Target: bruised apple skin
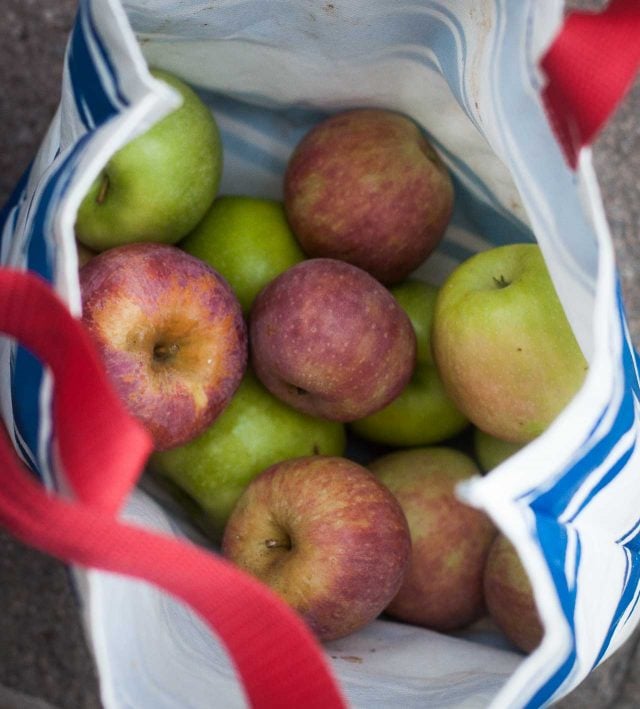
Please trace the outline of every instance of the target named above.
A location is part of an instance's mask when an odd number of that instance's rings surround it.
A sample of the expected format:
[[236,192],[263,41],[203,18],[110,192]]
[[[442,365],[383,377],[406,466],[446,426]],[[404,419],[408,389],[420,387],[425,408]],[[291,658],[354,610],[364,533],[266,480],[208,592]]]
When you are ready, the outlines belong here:
[[313,416],[344,422],[356,420],[382,408],[399,395],[411,378],[416,360],[416,337],[409,318],[387,289],[366,272],[345,262],[332,259],[309,259],[290,268],[267,285],[256,298],[250,316],[250,334],[253,367],[258,377],[271,393],[298,410]]
[[456,485],[479,472],[473,460],[457,450],[444,447],[427,447],[396,451],[375,460],[368,467],[397,498],[407,518],[412,542],[411,560],[402,586],[387,608],[387,613],[396,619],[440,631],[450,631],[462,628],[480,618],[485,612],[483,588],[483,571],[489,550],[496,533],[495,527],[486,514],[459,501],[455,493]]
[[514,546],[504,535],[500,534],[495,540],[490,550],[484,574],[484,585],[487,607],[492,618],[512,643],[525,653],[530,653],[541,643],[544,631],[537,609],[530,581]]
[[284,181],[284,203],[289,222],[304,251],[311,257],[328,257],[344,260],[366,270],[385,284],[397,283],[418,267],[437,246],[451,218],[454,196],[452,183],[447,169],[418,126],[409,118],[389,110],[371,108],[347,111],[328,118],[311,130],[296,147],[288,163]]
[[392,494],[368,471],[360,465],[341,457],[312,456],[285,461],[270,467],[250,483],[234,509],[225,530],[222,546],[223,554],[241,568],[264,582],[301,615],[321,641],[338,639],[356,631],[377,617],[400,587],[410,553],[410,539],[405,516]]
[[202,432],[224,409],[241,381],[247,362],[247,334],[240,306],[228,285],[217,272],[196,258],[170,245],[140,243],[113,248],[94,257],[79,271],[84,323],[93,337],[111,380],[128,409],[151,432],[156,450],[164,450],[186,442]]

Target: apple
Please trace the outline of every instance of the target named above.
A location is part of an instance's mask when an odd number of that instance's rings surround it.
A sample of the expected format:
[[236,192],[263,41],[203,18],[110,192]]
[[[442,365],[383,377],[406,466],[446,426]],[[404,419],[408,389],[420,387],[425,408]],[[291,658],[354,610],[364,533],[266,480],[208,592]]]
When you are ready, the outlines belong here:
[[132,244],[110,249],[92,258],[79,272],[84,323],[94,340],[113,384],[131,413],[141,421],[152,435],[156,448],[164,449],[179,445],[196,436],[209,426],[225,407],[238,387],[246,367],[247,353],[247,333],[240,306],[227,283],[212,268],[174,246],[158,244]]
[[310,259],[297,264],[280,275],[264,288],[255,300],[250,316],[250,333],[253,367],[258,377],[273,394],[294,408],[310,415],[344,422],[362,418],[384,407],[399,394],[411,378],[416,357],[416,338],[409,318],[386,288],[364,271],[347,263],[332,259]]
[[358,630],[379,615],[400,586],[409,557],[411,544],[405,516],[392,494],[365,468],[349,460],[338,457],[311,456],[281,462],[269,468],[252,481],[240,498],[229,519],[222,542],[223,555],[270,587],[301,615],[321,641],[340,638]]
[[149,462],[150,470],[172,481],[191,497],[206,518],[208,531],[214,538],[219,538],[234,505],[251,480],[268,467],[283,460],[307,455],[326,455],[341,456],[345,449],[345,428],[341,423],[317,419],[296,411],[269,393],[249,369],[228,406],[210,427],[199,436],[183,445],[169,450],[154,453]]
[[460,413],[446,393],[431,355],[430,332],[437,291],[436,287],[415,279],[409,279],[389,290],[410,318],[416,335],[417,343],[417,361],[411,380],[401,394],[383,409],[351,424],[351,429],[357,434],[371,441],[396,446],[418,446],[438,443],[459,433],[469,424],[467,418]]
[[492,618],[508,639],[521,650],[526,653],[533,651],[541,642],[544,632],[535,601],[531,583],[514,546],[504,535],[500,534],[495,540],[489,552],[484,574],[484,585],[486,604]]
[[447,447],[426,447],[393,452],[377,459],[369,465],[370,469],[398,500],[407,518],[412,542],[411,559],[401,587],[386,609],[388,615],[403,621],[440,631],[449,631],[469,625],[485,613],[483,590],[483,572],[489,549],[496,533],[495,527],[486,514],[461,502],[455,495],[456,485],[479,472],[473,460],[461,452]]
[[516,443],[526,443],[543,432],[575,395],[584,381],[587,365],[556,293],[539,247],[535,244],[510,244],[479,253],[459,265],[446,280],[438,295],[433,321],[432,342],[434,358],[446,391],[459,408],[478,428],[500,439]]
[[521,449],[525,445],[501,440],[482,431],[476,428],[473,432],[473,444],[475,456],[484,472],[489,472]]
[[208,263],[224,276],[235,292],[246,314],[249,310],[258,292],[279,274],[304,259],[304,254],[301,250],[287,222],[282,203],[274,200],[255,198],[244,196],[222,196],[217,198],[204,218],[192,233],[181,242],[181,248]]
[[96,255],[96,252],[95,252],[76,240],[76,244],[78,263],[78,267],[80,268],[85,265],[88,261]]
[[296,147],[288,163],[284,180],[284,200],[287,217],[303,249],[309,256],[342,259],[367,271],[386,285],[399,282],[420,265],[439,243],[451,218],[454,194],[449,172],[416,123],[405,116],[389,110],[370,108],[346,111],[325,119],[308,133]]
[[89,248],[98,251],[133,242],[149,242],[176,243],[196,226],[210,206],[216,194],[221,176],[222,152],[218,128],[209,109],[191,88],[175,77],[163,71],[153,70],[152,75],[179,92],[183,101],[182,105],[115,153],[95,181],[82,202],[78,212],[75,226],[77,238]]

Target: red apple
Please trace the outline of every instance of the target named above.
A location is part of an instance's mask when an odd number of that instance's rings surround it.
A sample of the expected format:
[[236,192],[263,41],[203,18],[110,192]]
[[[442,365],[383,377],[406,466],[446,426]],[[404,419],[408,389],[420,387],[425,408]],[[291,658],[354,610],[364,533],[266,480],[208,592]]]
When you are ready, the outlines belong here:
[[293,407],[310,415],[344,422],[359,419],[384,407],[402,391],[412,376],[416,355],[416,338],[409,318],[387,289],[366,272],[352,265],[332,259],[310,259],[290,268],[265,287],[254,302],[250,317],[250,332],[253,366],[258,377],[273,394]]
[[455,487],[460,482],[479,472],[473,460],[457,450],[441,447],[433,447],[397,451],[376,460],[369,467],[397,498],[408,520],[412,542],[411,560],[401,588],[387,608],[388,614],[403,621],[441,631],[447,631],[461,628],[480,618],[485,612],[483,593],[483,572],[487,554],[497,531],[486,514],[459,501],[455,494]]
[[384,284],[399,282],[419,266],[438,244],[451,217],[454,195],[449,173],[434,149],[414,122],[401,114],[381,109],[361,109],[344,112],[326,119],[303,138],[290,158],[284,180],[284,200],[288,219],[304,251],[311,256],[341,259],[365,269]]
[[526,653],[533,651],[541,642],[544,631],[536,606],[531,583],[514,546],[504,535],[500,534],[494,542],[490,550],[485,569],[484,578],[485,597],[488,610],[494,621],[512,643]]
[[156,244],[134,244],[114,248],[92,258],[80,271],[84,323],[93,337],[112,381],[131,413],[143,423],[152,435],[157,449],[166,449],[186,442],[202,432],[222,411],[239,385],[246,366],[247,354],[247,336],[240,305],[227,284],[218,273],[198,259],[172,246]]
[[355,631],[371,621],[383,610],[400,586],[410,554],[410,542],[406,519],[394,496],[365,468],[344,458],[313,456],[284,461],[269,468],[251,482],[237,503],[226,526],[222,546],[223,554],[236,564],[268,585],[299,613],[321,640],[337,639]]

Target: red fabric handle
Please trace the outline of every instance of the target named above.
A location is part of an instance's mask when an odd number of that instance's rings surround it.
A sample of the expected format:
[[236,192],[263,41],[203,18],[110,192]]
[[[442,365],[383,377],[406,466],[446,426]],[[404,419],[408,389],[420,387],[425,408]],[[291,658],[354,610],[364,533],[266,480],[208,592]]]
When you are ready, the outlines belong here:
[[299,617],[264,586],[225,561],[189,543],[119,522],[113,513],[136,480],[150,450],[150,438],[127,413],[112,390],[91,343],[84,330],[44,281],[33,275],[0,269],[0,331],[16,338],[51,367],[55,382],[54,426],[66,475],[79,499],[70,502],[48,494],[20,462],[4,430],[0,431],[0,522],[20,540],[65,561],[144,579],[171,593],[199,613],[228,649],[252,706],[264,709],[298,707],[329,709],[346,706],[319,645]]
[[[0,273],[0,330],[16,339],[42,361],[49,365],[56,383],[54,406],[55,430],[65,476],[76,496],[85,503],[114,513],[134,484],[151,449],[151,441],[146,432],[130,417],[105,376],[104,369],[86,331],[73,319],[62,301],[57,298],[44,280],[32,274],[2,269]],[[129,465],[119,465],[122,460],[127,460]]]
[[574,12],[568,16],[562,29],[541,61],[541,66],[549,81],[543,93],[543,100],[553,128],[571,167],[576,167],[580,149],[592,143],[629,89],[640,66],[640,0],[612,0],[602,13]]

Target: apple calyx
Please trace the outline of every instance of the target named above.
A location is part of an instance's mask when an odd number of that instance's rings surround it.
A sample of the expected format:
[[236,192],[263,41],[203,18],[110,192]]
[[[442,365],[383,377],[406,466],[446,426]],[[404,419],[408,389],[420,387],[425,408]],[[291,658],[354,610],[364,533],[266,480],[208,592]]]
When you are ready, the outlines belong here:
[[287,550],[291,550],[293,546],[289,538],[284,541],[276,539],[269,539],[265,540],[265,546],[269,549],[279,548],[283,548]]
[[110,186],[110,180],[108,174],[105,172],[103,172],[101,178],[100,186],[97,193],[96,198],[96,202],[99,206],[105,202]]
[[181,347],[176,343],[167,344],[160,342],[155,345],[153,349],[153,356],[154,362],[160,363],[164,363],[175,358]]

